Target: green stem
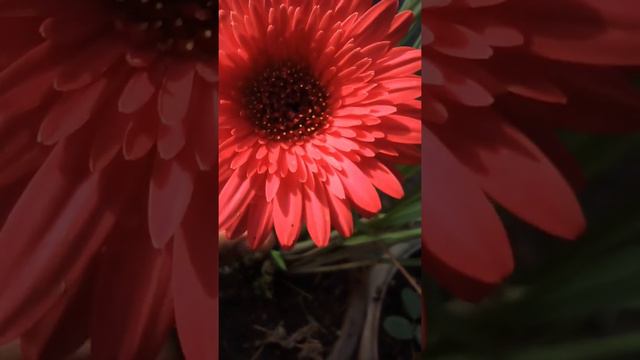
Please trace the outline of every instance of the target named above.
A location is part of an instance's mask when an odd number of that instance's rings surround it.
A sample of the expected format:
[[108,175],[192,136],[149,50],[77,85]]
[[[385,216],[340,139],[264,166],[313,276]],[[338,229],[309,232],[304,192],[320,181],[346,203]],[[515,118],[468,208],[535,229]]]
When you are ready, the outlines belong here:
[[366,243],[372,243],[378,241],[383,242],[387,244],[391,244],[409,239],[418,237],[421,235],[422,229],[420,228],[411,228],[413,229],[402,230],[393,232],[385,233],[381,235],[377,236],[373,235],[363,235],[355,236],[346,240],[344,244],[346,246],[355,246],[360,245]]

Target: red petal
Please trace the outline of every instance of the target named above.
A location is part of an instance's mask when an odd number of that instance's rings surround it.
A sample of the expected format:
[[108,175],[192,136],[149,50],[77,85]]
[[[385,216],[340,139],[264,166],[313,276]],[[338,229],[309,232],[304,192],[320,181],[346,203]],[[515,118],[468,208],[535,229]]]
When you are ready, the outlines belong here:
[[274,201],[273,214],[275,228],[280,244],[285,247],[291,247],[297,238],[300,231],[302,218],[302,211],[303,205],[299,182],[293,177],[289,175],[281,185]]
[[189,63],[183,65],[178,63],[172,63],[167,69],[162,87],[160,90],[158,101],[158,110],[161,121],[167,124],[176,124],[184,119],[189,109],[190,100],[193,88],[194,75],[195,73],[194,65]]
[[186,168],[176,160],[163,160],[157,157],[154,167],[149,190],[149,205],[148,207],[149,229],[153,244],[157,247],[161,249],[174,234],[180,224],[191,199],[193,191],[193,176],[191,170]]
[[172,281],[175,303],[176,323],[182,349],[187,359],[218,359],[218,278],[217,274],[218,264],[217,224],[211,219],[215,219],[217,210],[215,202],[215,173],[210,176],[202,176],[198,182],[198,197],[192,201],[181,229],[176,236],[174,243],[173,276]]
[[353,221],[352,214],[351,210],[349,206],[348,200],[344,199],[340,199],[335,196],[329,192],[327,195],[330,206],[331,222],[342,236],[346,238],[351,236],[353,233]]
[[155,357],[167,339],[173,320],[173,306],[170,288],[171,270],[171,260],[170,249],[158,250],[153,247],[142,226],[138,229],[124,228],[112,238],[106,251],[102,253],[99,265],[90,326],[92,359],[151,359]]
[[585,221],[580,206],[572,190],[560,173],[539,149],[520,132],[503,121],[494,117],[484,116],[480,122],[475,119],[464,120],[459,119],[446,125],[446,140],[457,156],[477,175],[480,186],[493,198],[506,208],[528,222],[552,234],[566,238],[575,238],[585,229]]
[[107,84],[106,80],[102,79],[85,89],[77,90],[73,92],[65,94],[53,107],[42,122],[38,136],[38,140],[47,145],[53,144],[70,134],[82,126],[87,121],[93,113],[100,98]]
[[470,172],[461,166],[438,139],[429,130],[424,130],[423,147],[423,172],[422,176],[423,208],[422,212],[423,224],[423,248],[428,257],[425,267],[434,271],[446,285],[458,295],[469,297],[474,295],[457,281],[447,282],[452,279],[448,275],[454,273],[481,283],[496,284],[503,280],[513,270],[513,262],[509,242],[500,220],[495,211]]
[[399,199],[404,196],[404,191],[402,185],[394,173],[378,160],[372,159],[363,159],[361,162],[362,169],[365,174],[370,180],[374,186],[393,198]]
[[142,108],[152,97],[156,90],[154,85],[149,78],[149,73],[145,71],[139,71],[132,76],[125,87],[120,96],[118,104],[118,109],[124,113],[132,113]]
[[380,199],[377,192],[368,177],[350,160],[346,158],[339,159],[339,161],[344,170],[339,172],[339,175],[342,180],[346,192],[355,205],[370,213],[376,213],[380,211],[381,207]]
[[90,313],[90,297],[93,284],[85,279],[79,289],[73,289],[73,292],[61,298],[34,327],[25,333],[21,339],[22,355],[27,359],[58,359],[69,358],[88,338],[88,326]]
[[[57,300],[67,286],[72,286],[77,281],[115,222],[116,214],[105,210],[114,206],[113,200],[120,198],[99,199],[98,186],[102,173],[94,173],[88,177],[83,177],[76,164],[80,162],[80,169],[86,169],[86,162],[67,157],[64,150],[72,154],[79,152],[77,148],[64,149],[64,144],[60,144],[30,182],[7,219],[0,233],[0,246],[3,250],[0,254],[0,287],[4,289],[0,301],[0,321],[3,325],[0,331],[0,343],[12,338],[23,332],[47,311]],[[120,195],[122,184],[112,179],[115,188]],[[103,212],[98,212],[99,205]]]
[[310,189],[306,186],[303,187],[304,191],[305,216],[307,229],[311,238],[318,247],[323,247],[328,245],[331,230],[331,226],[329,206],[326,196],[326,191],[323,184],[318,181],[316,183],[315,189]]

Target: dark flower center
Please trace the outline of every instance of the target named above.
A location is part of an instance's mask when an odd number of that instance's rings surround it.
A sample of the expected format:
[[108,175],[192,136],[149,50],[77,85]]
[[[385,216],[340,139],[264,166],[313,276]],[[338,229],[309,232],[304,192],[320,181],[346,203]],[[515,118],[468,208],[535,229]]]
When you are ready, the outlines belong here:
[[214,57],[217,51],[217,1],[209,0],[110,0],[116,5],[118,14],[117,27],[127,33],[128,38],[140,46],[147,47],[154,47],[160,51],[177,55]]
[[325,89],[307,68],[287,62],[269,67],[247,83],[243,90],[245,105],[249,119],[251,119],[259,133],[265,138],[277,141],[292,141],[301,140],[314,134],[328,125],[327,106],[328,94]]

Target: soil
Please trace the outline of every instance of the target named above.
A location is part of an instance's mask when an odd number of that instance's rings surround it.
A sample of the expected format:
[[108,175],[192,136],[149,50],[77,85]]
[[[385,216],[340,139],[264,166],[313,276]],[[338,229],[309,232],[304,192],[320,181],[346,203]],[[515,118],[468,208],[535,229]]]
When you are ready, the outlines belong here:
[[254,260],[237,265],[232,268],[221,268],[220,273],[220,311],[220,354],[222,360],[275,359],[279,360],[298,359],[320,360],[326,358],[339,335],[339,331],[347,305],[349,275],[343,272],[294,276],[281,271],[277,271],[270,260]]

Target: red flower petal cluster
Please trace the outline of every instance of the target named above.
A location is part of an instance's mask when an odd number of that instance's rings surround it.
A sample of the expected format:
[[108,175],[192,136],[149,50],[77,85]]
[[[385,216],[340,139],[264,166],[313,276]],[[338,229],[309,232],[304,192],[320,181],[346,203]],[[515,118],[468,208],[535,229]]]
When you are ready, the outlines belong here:
[[214,121],[217,103],[216,35],[216,2],[209,1],[5,0],[0,1],[0,130],[0,197],[2,201],[0,224],[0,344],[20,337],[25,358],[64,358],[89,338],[94,358],[134,359],[152,357],[162,346],[172,326],[177,325],[184,352],[191,358],[213,358],[217,353],[215,312],[217,291],[215,222],[215,174],[217,170]]
[[365,217],[376,213],[382,208],[377,189],[397,199],[403,196],[403,188],[393,170],[392,164],[417,161],[421,134],[421,79],[416,73],[421,69],[420,50],[396,45],[406,34],[413,20],[411,12],[397,13],[397,0],[383,0],[372,6],[369,0],[342,1],[334,0],[283,0],[261,1],[225,0],[220,5],[220,189],[220,229],[232,238],[246,234],[253,249],[261,245],[274,228],[281,246],[292,247],[304,224],[317,246],[328,245],[332,227],[347,237],[353,232],[352,207]]
[[556,138],[556,131],[560,129],[595,131],[621,131],[640,127],[640,92],[629,83],[631,66],[640,65],[640,9],[634,0],[574,0],[552,1],[522,0],[423,0],[423,30],[425,125],[423,146],[424,250],[426,266],[459,295],[474,298],[510,274],[513,267],[510,245],[503,226],[494,209],[494,202],[529,223],[555,236],[573,240],[585,229],[585,222],[572,188],[579,184],[578,168]]

